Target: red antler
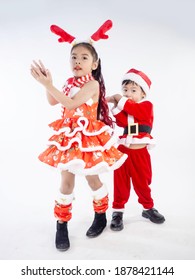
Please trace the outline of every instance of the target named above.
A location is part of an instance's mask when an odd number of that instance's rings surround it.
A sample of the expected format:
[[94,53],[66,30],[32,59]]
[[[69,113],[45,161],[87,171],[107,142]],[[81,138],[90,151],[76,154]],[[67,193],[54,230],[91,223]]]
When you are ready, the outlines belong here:
[[55,34],[60,36],[61,37],[57,40],[60,42],[65,42],[72,43],[72,41],[76,38],[74,37],[73,36],[69,34],[65,31],[59,27],[55,25],[51,25],[50,28],[51,32],[53,32]]
[[108,30],[112,28],[112,24],[113,25],[111,20],[107,20],[91,37],[92,40],[97,41],[101,39],[107,39],[108,37],[109,36],[105,34]]

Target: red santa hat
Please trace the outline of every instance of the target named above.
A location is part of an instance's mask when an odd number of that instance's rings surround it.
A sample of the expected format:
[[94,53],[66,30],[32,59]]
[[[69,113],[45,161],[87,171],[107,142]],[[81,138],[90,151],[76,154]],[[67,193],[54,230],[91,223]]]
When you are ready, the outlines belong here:
[[151,81],[150,80],[143,72],[135,69],[130,69],[124,76],[122,80],[122,82],[125,80],[130,80],[136,83],[137,84],[142,88],[146,95],[150,92]]

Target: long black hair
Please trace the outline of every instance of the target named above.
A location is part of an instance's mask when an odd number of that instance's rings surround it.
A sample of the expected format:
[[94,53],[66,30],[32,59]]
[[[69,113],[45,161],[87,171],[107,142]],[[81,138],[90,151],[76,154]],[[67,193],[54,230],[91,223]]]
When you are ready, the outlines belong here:
[[100,86],[99,98],[98,102],[97,119],[101,120],[102,121],[106,124],[112,127],[113,127],[113,121],[111,117],[109,115],[109,109],[105,96],[106,96],[106,92],[105,85],[103,77],[101,70],[101,61],[98,57],[98,55],[95,49],[92,45],[92,44],[85,42],[80,42],[72,47],[71,52],[77,47],[80,46],[85,47],[91,54],[93,58],[94,62],[98,61],[98,67],[94,70],[92,70],[92,75],[94,78],[94,79],[98,81]]

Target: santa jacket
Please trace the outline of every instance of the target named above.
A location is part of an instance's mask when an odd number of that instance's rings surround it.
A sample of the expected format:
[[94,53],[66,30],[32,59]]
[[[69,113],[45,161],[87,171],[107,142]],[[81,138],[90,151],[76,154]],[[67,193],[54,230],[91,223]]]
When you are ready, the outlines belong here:
[[[116,121],[116,123],[118,126],[126,128],[123,135],[119,136],[119,139],[118,144],[122,144],[129,147],[130,144],[147,144],[151,147],[154,143],[153,137],[151,135],[149,131],[147,131],[148,129],[143,129],[148,127],[151,131],[153,124],[153,106],[151,102],[145,99],[139,102],[135,102],[125,97],[122,97],[115,108],[112,109],[113,116],[115,117]],[[136,122],[140,127],[141,132],[137,130],[138,134],[139,135],[132,135],[128,134],[128,129],[129,125],[131,125],[135,124]]]

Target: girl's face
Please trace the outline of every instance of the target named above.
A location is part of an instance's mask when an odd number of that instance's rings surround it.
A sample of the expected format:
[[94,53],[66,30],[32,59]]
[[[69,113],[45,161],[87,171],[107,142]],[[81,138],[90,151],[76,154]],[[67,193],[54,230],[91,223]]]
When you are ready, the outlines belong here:
[[75,77],[80,77],[86,75],[90,73],[97,68],[98,64],[98,63],[96,60],[95,63],[92,55],[88,49],[82,46],[77,46],[79,47],[75,47],[72,51],[70,59],[71,69]]
[[137,85],[134,83],[127,83],[129,84],[124,84],[122,87],[122,89],[123,95],[129,99],[133,100],[134,102],[138,102],[142,100],[145,96],[145,94],[141,88],[141,87]]

